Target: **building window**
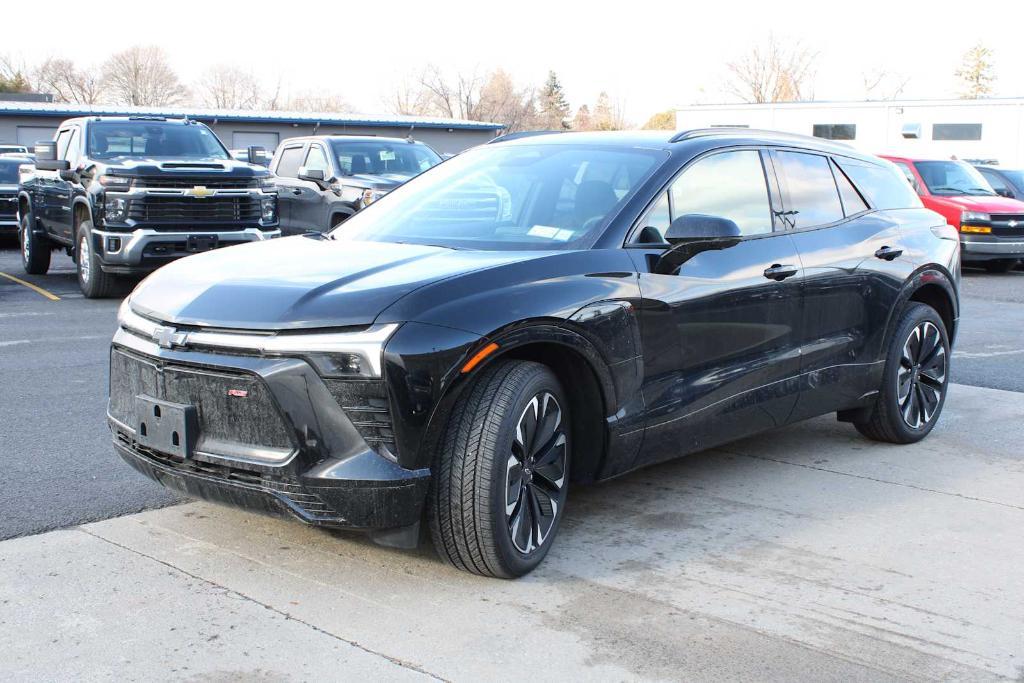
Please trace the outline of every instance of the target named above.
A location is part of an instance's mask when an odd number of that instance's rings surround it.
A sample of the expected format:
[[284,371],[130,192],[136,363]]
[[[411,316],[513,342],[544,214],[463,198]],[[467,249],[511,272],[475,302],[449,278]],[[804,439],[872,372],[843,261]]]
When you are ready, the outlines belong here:
[[974,124],[956,123],[954,124],[934,124],[932,128],[932,140],[981,140],[982,136],[982,124]]
[[819,138],[834,140],[854,140],[856,137],[856,124],[813,124],[813,136]]

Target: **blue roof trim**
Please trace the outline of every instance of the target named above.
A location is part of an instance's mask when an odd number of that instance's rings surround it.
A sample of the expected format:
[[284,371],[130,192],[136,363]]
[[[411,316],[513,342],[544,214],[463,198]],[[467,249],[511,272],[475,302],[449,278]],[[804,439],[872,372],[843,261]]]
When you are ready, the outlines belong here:
[[188,118],[204,122],[241,122],[286,124],[360,126],[370,127],[415,128],[498,131],[506,127],[500,123],[426,117],[421,118],[404,116],[384,117],[349,115],[323,112],[257,111],[158,108],[142,107],[77,106],[60,104],[41,106],[37,103],[26,106],[14,102],[0,101],[0,116],[34,116],[62,118],[97,116],[164,116],[170,118]]

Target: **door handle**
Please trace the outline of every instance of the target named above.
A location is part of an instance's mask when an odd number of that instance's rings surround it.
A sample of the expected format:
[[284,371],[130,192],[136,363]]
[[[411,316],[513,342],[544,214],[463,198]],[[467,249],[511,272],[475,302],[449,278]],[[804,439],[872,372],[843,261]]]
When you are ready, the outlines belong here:
[[789,277],[795,275],[798,271],[798,267],[791,265],[786,265],[774,264],[763,272],[764,277],[777,281],[781,281]]
[[875,257],[884,260],[891,261],[901,256],[904,250],[900,249],[895,249],[888,246],[883,246],[877,250],[874,254]]

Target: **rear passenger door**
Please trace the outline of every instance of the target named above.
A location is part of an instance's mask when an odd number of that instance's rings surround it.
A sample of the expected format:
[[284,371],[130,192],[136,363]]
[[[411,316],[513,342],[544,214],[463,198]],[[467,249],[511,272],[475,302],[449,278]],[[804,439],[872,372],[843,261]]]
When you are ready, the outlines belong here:
[[279,225],[283,235],[297,234],[293,224],[292,215],[293,207],[302,192],[300,182],[297,177],[299,168],[303,162],[306,145],[303,141],[289,144],[287,140],[282,146],[275,162],[274,171],[276,175],[275,181],[278,191]]
[[804,150],[777,150],[772,153],[782,192],[785,218],[800,257],[804,273],[801,372],[804,389],[794,414],[794,420],[850,406],[866,393],[878,389],[882,367],[881,356],[887,322],[911,267],[903,257],[899,224],[884,212],[874,211],[840,165],[862,163]]

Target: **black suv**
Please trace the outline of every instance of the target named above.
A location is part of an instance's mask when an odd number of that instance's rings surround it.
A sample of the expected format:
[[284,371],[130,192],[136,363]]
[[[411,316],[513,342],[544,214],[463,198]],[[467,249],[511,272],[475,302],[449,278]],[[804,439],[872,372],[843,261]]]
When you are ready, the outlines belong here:
[[817,415],[834,412],[870,439],[906,444],[926,437],[943,408],[958,314],[959,246],[957,231],[921,202],[892,164],[824,140],[745,130],[712,129],[678,133],[569,133],[482,145],[422,174],[326,236],[310,235],[201,255],[172,264],[147,279],[122,306],[111,352],[109,419],[115,449],[133,467],[164,485],[194,495],[329,526],[367,530],[381,544],[413,545],[424,514],[440,555],[459,568],[500,578],[521,575],[536,566],[550,549],[562,518],[570,483],[598,480]]
[[17,199],[19,183],[19,168],[31,165],[31,161],[24,157],[0,156],[0,236],[16,235],[18,223],[17,214]]
[[234,160],[209,127],[190,120],[149,117],[90,117],[65,120],[53,141],[36,145],[36,172],[21,184],[18,206],[24,270],[37,275],[47,272],[53,247],[64,247],[77,263],[79,285],[87,298],[111,295],[117,276],[143,275],[178,257],[229,245],[278,237],[277,194],[267,169]]
[[411,178],[441,162],[441,157],[427,145],[410,139],[344,136],[313,136],[288,139],[278,148],[270,165],[271,170],[276,174],[280,197],[280,220],[283,235],[322,232],[337,226],[358,211]]

